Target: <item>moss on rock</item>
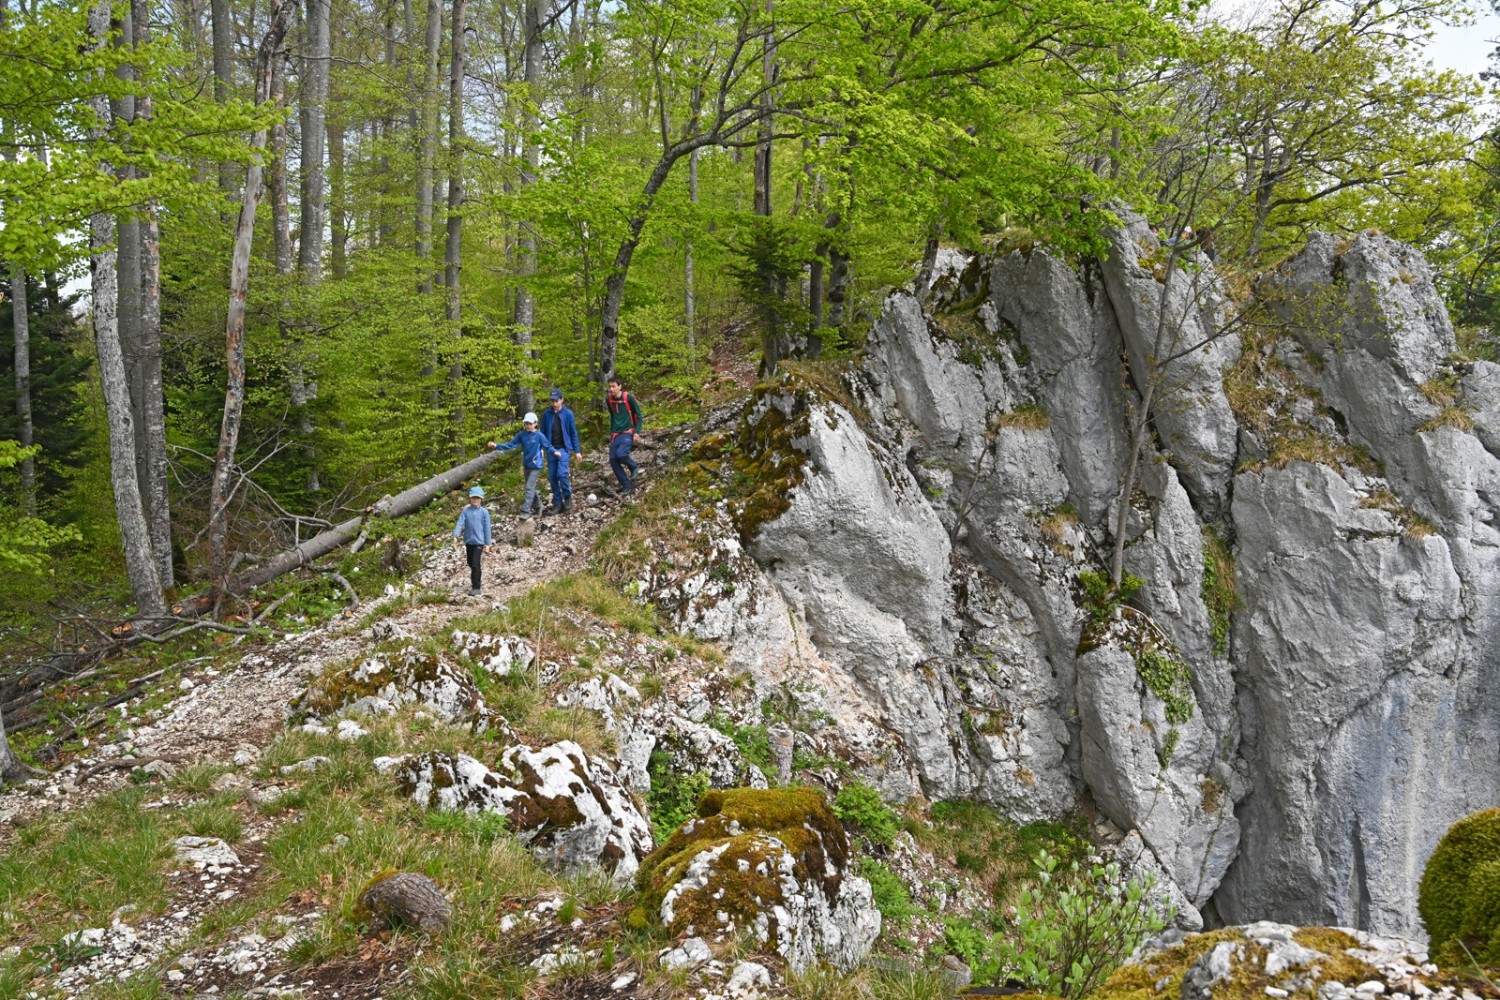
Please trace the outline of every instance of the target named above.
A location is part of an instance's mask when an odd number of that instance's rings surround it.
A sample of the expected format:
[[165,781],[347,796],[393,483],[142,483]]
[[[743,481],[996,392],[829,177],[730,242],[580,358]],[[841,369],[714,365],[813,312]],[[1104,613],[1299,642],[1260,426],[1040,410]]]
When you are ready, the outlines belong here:
[[1324,982],[1359,983],[1383,978],[1377,968],[1348,953],[1361,946],[1357,939],[1345,932],[1331,928],[1303,928],[1292,934],[1292,942],[1319,954],[1305,965],[1290,965],[1273,974],[1268,972],[1267,957],[1271,949],[1262,941],[1249,938],[1245,929],[1227,928],[1206,933],[1188,935],[1180,943],[1119,967],[1089,1000],[1152,1000],[1183,995],[1183,982],[1200,958],[1219,945],[1227,942],[1235,945],[1228,977],[1211,985],[1212,1000],[1265,1000],[1267,987],[1287,990],[1295,995],[1318,996],[1318,985]]
[[1429,859],[1419,887],[1418,909],[1431,939],[1431,951],[1437,963],[1453,966],[1470,964],[1465,949],[1481,964],[1500,967],[1500,807],[1471,814],[1451,826]]
[[[718,912],[745,917],[785,902],[783,876],[792,875],[800,886],[819,888],[830,901],[836,899],[850,850],[846,833],[821,792],[812,788],[758,789],[709,790],[699,799],[697,817],[686,823],[643,863],[636,882],[646,911],[664,920],[673,932],[713,925]],[[689,878],[695,862],[712,881],[713,891],[672,891]],[[671,917],[663,916],[663,903],[672,894]],[[769,933],[774,944],[774,926]]]

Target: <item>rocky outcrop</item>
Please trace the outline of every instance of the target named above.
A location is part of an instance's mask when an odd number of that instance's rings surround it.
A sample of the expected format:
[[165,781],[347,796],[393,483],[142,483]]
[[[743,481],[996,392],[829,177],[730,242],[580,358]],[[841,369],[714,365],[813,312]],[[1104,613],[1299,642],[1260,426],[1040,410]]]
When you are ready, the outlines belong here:
[[446,722],[467,723],[482,731],[488,724],[490,714],[469,670],[452,665],[437,655],[412,646],[406,646],[393,652],[380,652],[364,659],[356,666],[333,671],[318,678],[290,704],[290,712],[295,717],[324,718],[359,705],[368,711],[377,700],[388,706],[422,705]]
[[644,908],[669,931],[692,940],[729,941],[742,932],[773,949],[797,972],[820,959],[848,970],[863,960],[879,933],[881,917],[874,905],[868,880],[851,873],[848,838],[819,791],[802,788],[774,790],[737,789],[705,793],[695,818],[678,830],[642,868],[638,880]]
[[[947,268],[921,301],[894,292],[869,335],[864,363],[830,388],[794,376],[761,391],[742,419],[737,471],[775,481],[741,532],[757,565],[734,573],[783,600],[806,674],[818,676],[841,728],[875,724],[886,734],[872,778],[891,795],[976,796],[1023,818],[1062,814],[1087,799],[1123,834],[1131,830],[1172,883],[1167,894],[1221,921],[1265,917],[1413,934],[1420,867],[1446,824],[1500,797],[1500,628],[1500,366],[1458,359],[1452,329],[1421,257],[1382,236],[1317,237],[1240,305],[1262,319],[1239,322],[1210,263],[1198,257],[1173,265],[1140,220],[1127,217],[1105,261],[1080,271],[1039,249]],[[1125,569],[1141,582],[1129,606],[1143,627],[1091,643],[1084,632],[1099,612],[1087,575],[1108,564],[1133,412],[1149,392],[1155,439],[1147,443],[1125,521]],[[1167,717],[1153,649],[1183,668],[1184,708]]]
[[619,780],[610,765],[588,755],[577,743],[565,741],[535,751],[523,745],[506,750],[494,770],[472,757],[433,751],[399,759],[377,759],[376,765],[393,771],[402,793],[424,806],[446,812],[497,813],[507,817],[507,828],[547,866],[567,873],[601,866],[618,886],[628,883],[653,845],[649,825],[639,801]]

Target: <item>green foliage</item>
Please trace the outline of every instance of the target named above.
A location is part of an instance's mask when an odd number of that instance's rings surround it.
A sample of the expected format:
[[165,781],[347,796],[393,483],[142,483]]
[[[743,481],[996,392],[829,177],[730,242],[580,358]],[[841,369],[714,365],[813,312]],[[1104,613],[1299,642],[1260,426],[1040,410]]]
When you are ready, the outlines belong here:
[[1203,534],[1204,573],[1201,588],[1201,595],[1209,612],[1214,651],[1220,657],[1227,655],[1231,617],[1237,603],[1235,587],[1233,555],[1228,546],[1212,528],[1205,528]]
[[917,912],[905,883],[887,865],[873,858],[863,858],[859,866],[859,873],[870,882],[875,905],[886,922],[898,922],[906,920]]
[[899,817],[884,800],[876,789],[862,782],[852,782],[843,786],[835,796],[832,807],[835,814],[841,821],[853,825],[873,846],[888,847],[901,828]]
[[647,764],[651,787],[645,795],[655,843],[663,843],[694,814],[699,800],[709,787],[708,776],[702,771],[686,774],[674,769],[671,755],[663,750],[654,750]]
[[[0,521],[0,573],[15,574],[37,574],[46,567],[47,551],[82,537],[76,527],[70,525],[54,526],[36,517],[14,514]],[[22,448],[16,441],[0,440],[0,470],[12,469],[27,457],[36,455],[40,447]]]
[[1143,585],[1143,580],[1127,573],[1123,576],[1120,587],[1114,587],[1107,573],[1085,569],[1078,575],[1078,584],[1091,622],[1096,623],[1107,621],[1138,592]]
[[1451,825],[1428,860],[1419,885],[1418,909],[1431,940],[1431,951],[1437,961],[1446,966],[1466,966],[1474,962],[1500,969],[1500,809],[1488,809],[1470,815]]
[[1185,722],[1192,717],[1196,706],[1195,696],[1193,692],[1191,667],[1172,647],[1156,644],[1144,645],[1134,654],[1137,671],[1148,687],[1164,704],[1167,721],[1175,726]]
[[998,981],[1001,969],[999,957],[996,951],[994,934],[991,929],[970,917],[949,917],[944,922],[943,948],[948,953],[960,958],[970,969],[976,983],[992,983]]
[[[39,446],[37,475],[39,488],[44,499],[61,499],[88,457],[89,440],[87,383],[92,373],[87,331],[81,328],[74,311],[79,307],[77,295],[53,294],[46,285],[28,273],[28,341],[33,443]],[[8,294],[0,295],[0,439],[19,439],[18,393],[15,385],[13,300]]]
[[1152,882],[1122,881],[1117,863],[1085,868],[1075,861],[1065,867],[1043,850],[1035,859],[1037,884],[1022,890],[1016,907],[1016,938],[994,938],[994,948],[999,966],[1043,993],[1075,1000],[1093,992],[1141,941],[1165,927],[1167,921],[1153,911],[1145,898]]
[[722,712],[718,712],[707,722],[711,727],[731,738],[746,762],[760,768],[763,772],[773,766],[769,733],[764,723],[737,723]]

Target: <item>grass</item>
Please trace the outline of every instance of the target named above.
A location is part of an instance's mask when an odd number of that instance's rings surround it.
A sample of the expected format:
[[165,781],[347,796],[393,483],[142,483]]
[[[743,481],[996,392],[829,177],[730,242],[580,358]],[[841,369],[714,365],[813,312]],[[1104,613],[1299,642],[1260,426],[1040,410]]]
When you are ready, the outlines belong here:
[[1033,873],[1033,859],[1042,848],[1059,857],[1063,863],[1083,858],[1089,847],[1084,821],[1080,817],[1063,821],[1042,821],[1021,825],[980,803],[959,800],[934,804],[925,816],[919,807],[908,805],[903,824],[921,846],[951,863],[985,890],[996,906],[1008,905]]
[[171,841],[179,835],[171,816],[162,811],[141,808],[151,792],[143,787],[133,787],[99,798],[86,810],[42,815],[20,826],[8,851],[0,856],[0,940],[25,947],[50,943],[69,931],[109,925],[111,914],[122,905],[133,904],[143,916],[163,911],[170,897],[165,876],[172,859]]
[[1215,653],[1223,657],[1228,651],[1228,640],[1232,614],[1238,603],[1236,589],[1234,556],[1227,543],[1211,528],[1204,528],[1203,535],[1204,572],[1200,591],[1209,613]]
[[1459,378],[1457,372],[1448,369],[1422,383],[1419,389],[1428,401],[1441,408],[1455,407],[1460,397]]
[[1455,405],[1445,405],[1437,415],[1417,427],[1419,432],[1429,432],[1437,430],[1443,427],[1450,427],[1465,432],[1471,432],[1474,427],[1474,419],[1471,411],[1461,406]]
[[1272,435],[1269,442],[1269,455],[1265,461],[1245,468],[1249,470],[1264,467],[1280,469],[1298,461],[1324,465],[1336,469],[1348,466],[1370,476],[1382,475],[1382,468],[1366,449],[1339,441],[1329,436],[1300,425],[1292,425]]
[[1362,507],[1382,510],[1392,516],[1400,523],[1405,534],[1413,538],[1424,538],[1437,532],[1436,526],[1409,506],[1405,505],[1388,489],[1381,488],[1375,491],[1361,501]]
[[996,428],[1013,428],[1031,431],[1046,430],[1050,425],[1050,416],[1045,407],[1037,403],[1024,403],[1000,415],[995,421]]

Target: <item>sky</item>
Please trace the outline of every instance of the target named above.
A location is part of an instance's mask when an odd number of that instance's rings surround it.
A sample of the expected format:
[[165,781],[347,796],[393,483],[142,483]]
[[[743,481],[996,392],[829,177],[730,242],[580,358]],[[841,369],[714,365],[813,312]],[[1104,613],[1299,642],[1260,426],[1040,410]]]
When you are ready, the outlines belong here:
[[1460,27],[1438,26],[1428,53],[1435,66],[1476,74],[1486,66],[1490,54],[1496,46],[1496,39],[1500,39],[1500,18],[1486,4],[1486,9],[1473,25]]
[[[1473,24],[1461,26],[1437,25],[1428,50],[1428,58],[1439,68],[1475,74],[1485,68],[1490,54],[1500,36],[1500,16],[1495,13],[1487,0],[1472,0],[1477,9]],[[1230,16],[1265,6],[1267,0],[1213,0],[1212,11]]]

